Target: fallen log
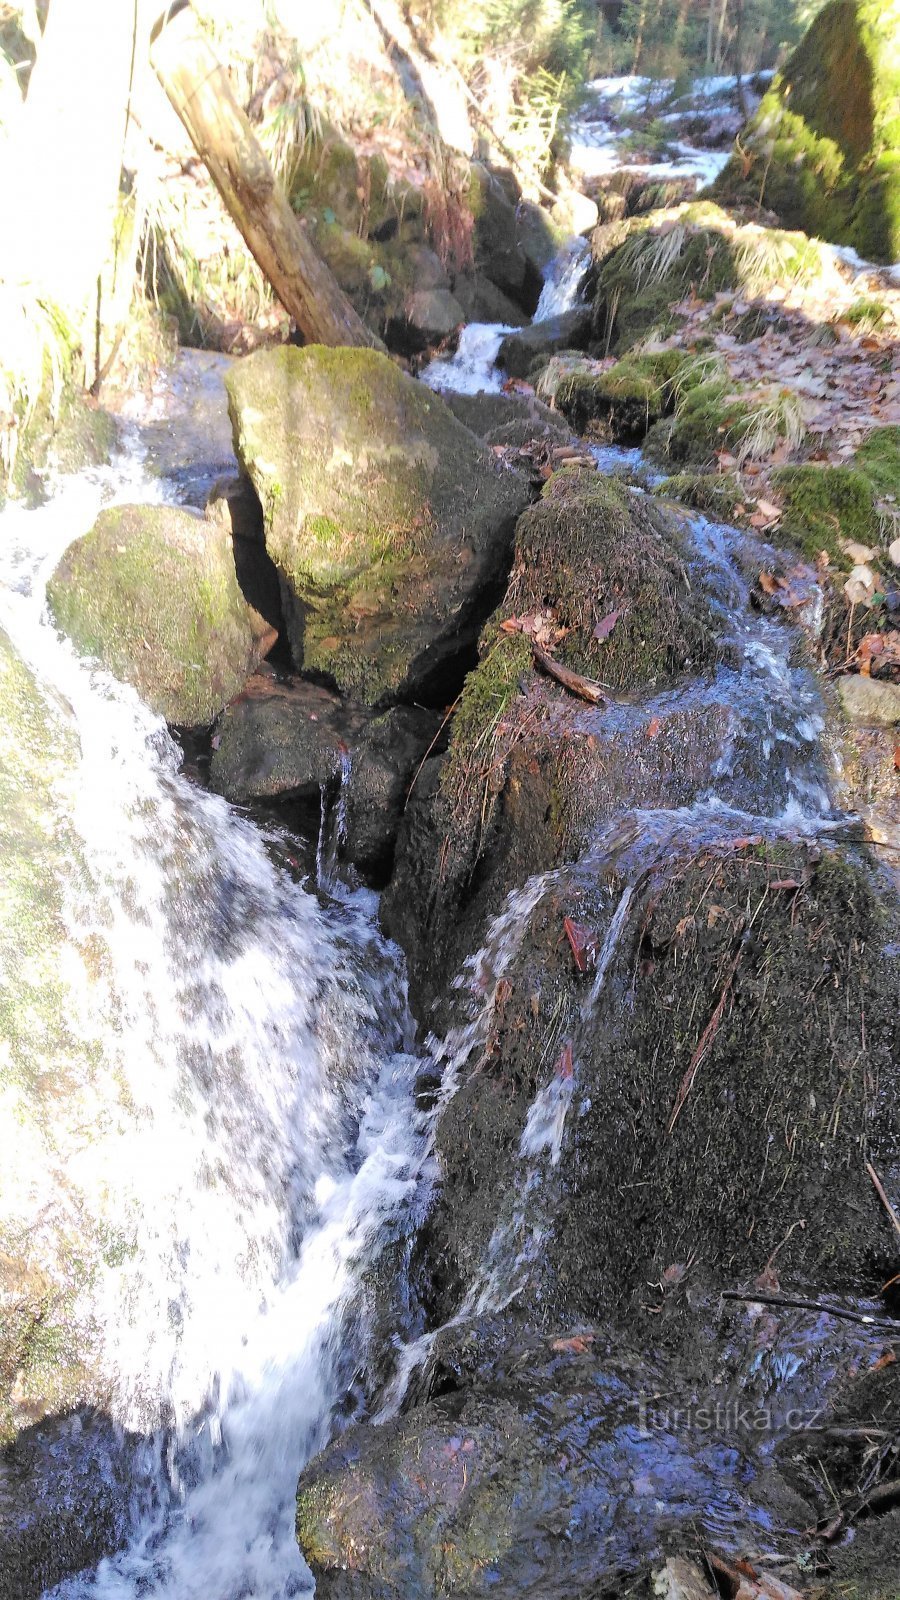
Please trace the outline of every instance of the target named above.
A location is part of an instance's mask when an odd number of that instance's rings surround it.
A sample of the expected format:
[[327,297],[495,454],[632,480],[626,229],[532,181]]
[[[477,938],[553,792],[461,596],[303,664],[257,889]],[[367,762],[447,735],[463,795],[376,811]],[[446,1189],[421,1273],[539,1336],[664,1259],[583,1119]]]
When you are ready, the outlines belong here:
[[226,75],[186,0],[175,0],[152,31],[152,62],[158,78],[243,237],[279,299],[307,341],[332,346],[365,346],[384,349],[378,337],[366,326],[314,248],[281,187],[245,113],[237,103]]

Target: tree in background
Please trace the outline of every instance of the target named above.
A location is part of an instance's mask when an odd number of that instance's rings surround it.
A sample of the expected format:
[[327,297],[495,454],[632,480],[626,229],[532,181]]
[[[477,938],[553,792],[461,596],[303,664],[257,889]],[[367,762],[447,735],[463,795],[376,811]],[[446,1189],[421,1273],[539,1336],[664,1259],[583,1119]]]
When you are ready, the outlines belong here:
[[821,5],[821,0],[600,0],[596,60],[601,72],[621,71],[675,78],[703,73],[749,74],[775,64],[780,54],[799,39]]

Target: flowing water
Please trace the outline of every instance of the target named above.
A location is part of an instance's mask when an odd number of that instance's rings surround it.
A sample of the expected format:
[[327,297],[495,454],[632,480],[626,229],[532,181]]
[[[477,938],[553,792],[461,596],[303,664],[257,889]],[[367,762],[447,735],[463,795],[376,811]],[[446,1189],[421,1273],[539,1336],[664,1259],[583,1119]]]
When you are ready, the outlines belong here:
[[293,1501],[299,1467],[324,1438],[333,1406],[366,1363],[366,1338],[354,1304],[359,1265],[371,1263],[415,1194],[425,1147],[412,1096],[415,1073],[400,956],[376,931],[374,897],[340,891],[321,899],[282,870],[256,825],[179,775],[180,755],[164,727],[130,691],[77,660],[46,619],[43,585],[66,543],[90,527],[102,503],[159,499],[172,492],[132,450],[113,470],[66,482],[40,510],[7,509],[0,524],[0,619],[77,748],[77,765],[62,804],[84,868],[62,884],[73,945],[103,940],[106,980],[84,997],[82,1026],[123,1091],[127,1112],[98,1104],[95,1134],[65,1151],[72,1204],[131,1236],[125,1259],[106,1268],[91,1295],[96,1361],[104,1376],[115,1422],[156,1438],[151,1488],[126,1553],[62,1587],[66,1596],[131,1596],[149,1586],[160,1597],[284,1596],[310,1586],[293,1534]]
[[[414,1087],[422,1062],[412,1048],[402,960],[377,930],[375,897],[343,888],[332,870],[342,813],[323,814],[317,885],[297,881],[281,864],[277,838],[182,777],[176,744],[132,692],[76,659],[46,618],[44,585],[62,551],[108,502],[196,498],[228,461],[222,434],[185,425],[187,460],[173,461],[164,417],[137,428],[116,467],[63,482],[37,511],[9,507],[0,520],[0,620],[78,749],[76,769],[60,800],[81,864],[64,884],[66,914],[75,944],[97,935],[106,951],[105,981],[81,996],[84,1027],[98,1044],[128,1108],[71,1157],[76,1203],[102,1221],[105,1209],[130,1236],[131,1248],[102,1272],[90,1306],[113,1420],[144,1435],[147,1491],[132,1512],[121,1553],[59,1586],[59,1600],[239,1600],[279,1600],[312,1587],[293,1535],[294,1496],[299,1470],[328,1437],[336,1409],[357,1410],[371,1351],[359,1283],[389,1239],[415,1225],[430,1192],[430,1128],[417,1110]],[[821,703],[811,676],[792,665],[790,633],[751,616],[725,531],[696,517],[691,524],[699,564],[728,625],[738,664],[658,698],[662,714],[679,704],[698,718],[725,704],[726,725],[710,787],[682,809],[627,814],[601,832],[580,870],[617,863],[620,881],[586,1009],[585,1025],[628,921],[632,897],[649,865],[677,847],[734,832],[813,832],[839,824],[829,799]],[[506,1304],[541,1244],[540,1217],[532,1205],[544,1171],[557,1161],[577,1088],[575,1076],[562,1070],[538,1091],[520,1140],[523,1177],[514,1214],[500,1219],[478,1282],[472,1285],[459,1316]],[[459,981],[481,998],[466,1023],[428,1048],[444,1104],[487,1035],[496,984],[549,880],[538,878],[513,895]],[[473,393],[502,386],[495,360],[505,328],[477,325],[465,330],[455,357],[432,364],[423,375],[434,387]],[[566,251],[544,294],[552,315],[574,303],[585,262],[580,243]],[[389,1414],[430,1345],[430,1336],[399,1351],[396,1379],[383,1404]],[[609,713],[623,735],[648,709],[625,705]],[[196,384],[220,394],[221,372],[207,360]]]

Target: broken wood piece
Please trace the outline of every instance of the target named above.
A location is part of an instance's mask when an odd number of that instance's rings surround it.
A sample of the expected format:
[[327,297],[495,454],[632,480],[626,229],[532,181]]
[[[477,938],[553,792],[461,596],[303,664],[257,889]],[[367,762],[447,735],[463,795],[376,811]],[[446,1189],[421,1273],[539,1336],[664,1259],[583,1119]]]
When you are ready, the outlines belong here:
[[366,326],[311,243],[280,185],[245,113],[236,101],[226,72],[220,64],[189,5],[171,5],[154,32],[152,59],[157,76],[250,250],[286,310],[306,340],[324,345],[384,348],[378,337]]
[[534,661],[547,675],[555,680],[570,693],[592,704],[604,705],[609,703],[609,697],[599,684],[565,667],[553,657],[535,645],[533,649]]
[[881,1318],[846,1307],[805,1297],[759,1291],[726,1290],[721,1291],[721,1298],[753,1304],[770,1305],[787,1309],[803,1309],[826,1314],[865,1326],[881,1329],[896,1335],[898,1331],[898,1324],[885,1318]]

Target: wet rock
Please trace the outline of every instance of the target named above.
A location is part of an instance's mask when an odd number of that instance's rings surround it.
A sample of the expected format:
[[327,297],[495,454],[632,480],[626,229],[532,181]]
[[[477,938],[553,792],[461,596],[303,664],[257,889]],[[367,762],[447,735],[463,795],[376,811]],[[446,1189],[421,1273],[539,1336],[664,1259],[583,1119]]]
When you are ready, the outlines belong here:
[[498,363],[512,377],[526,378],[537,367],[559,351],[582,347],[589,341],[591,320],[590,312],[581,306],[532,325],[503,339],[498,352]]
[[347,798],[346,833],[343,852],[352,861],[370,873],[383,873],[389,865],[409,789],[441,724],[440,716],[415,707],[394,707],[386,713],[369,721],[361,731],[352,754]]
[[520,1600],[615,1592],[606,1586],[635,1573],[665,1544],[689,1538],[689,1526],[708,1518],[729,1541],[748,1537],[760,1516],[801,1517],[808,1507],[780,1481],[752,1482],[750,1453],[733,1433],[684,1436],[641,1429],[641,1396],[679,1393],[678,1378],[620,1348],[614,1352],[586,1329],[586,1336],[533,1338],[501,1347],[485,1375],[465,1375],[461,1384],[379,1427],[355,1428],[315,1459],[301,1479],[297,1510],[298,1539],[324,1600],[378,1595],[381,1600],[428,1600],[448,1592]]
[[83,1410],[23,1431],[13,1445],[0,1452],[0,1600],[35,1600],[62,1580],[114,1553],[127,1539],[134,1508],[144,1500],[149,1507],[155,1487],[152,1458],[139,1454],[141,1440],[122,1431],[100,1413]]
[[388,866],[409,785],[440,724],[440,716],[414,707],[396,707],[379,717],[317,685],[293,678],[285,681],[270,672],[251,679],[241,696],[228,707],[217,727],[210,770],[210,786],[231,801],[287,800],[320,803],[320,795],[342,792],[344,809],[343,836],[338,843],[341,856],[371,874]]
[[272,629],[245,600],[238,585],[231,540],[223,527],[171,506],[114,506],[102,512],[90,533],[71,544],[48,582],[48,603],[58,627],[70,637],[80,654],[97,658],[113,675],[132,684],[150,707],[172,724],[189,727],[207,724],[240,689],[273,641]]
[[650,712],[589,708],[534,670],[530,635],[497,629],[503,619],[539,618],[560,631],[557,658],[573,671],[618,689],[646,689],[715,660],[719,649],[708,603],[687,576],[682,532],[620,486],[586,473],[562,472],[549,481],[544,498],[519,520],[514,565],[506,595],[482,642],[482,660],[466,681],[444,760],[427,763],[404,815],[393,879],[381,906],[386,926],[408,953],[413,1000],[426,1007],[480,939],[489,917],[500,910],[506,894],[534,874],[575,856],[593,828],[627,801],[648,805],[687,803],[707,783],[727,733],[729,688],[701,710],[673,702],[657,715],[649,738]]
[[558,415],[530,394],[494,394],[486,392],[475,395],[446,395],[446,403],[462,423],[488,444],[524,444],[528,441],[544,441],[561,444],[573,442],[572,431]]
[[844,712],[851,722],[858,725],[874,727],[892,727],[900,723],[900,685],[861,675],[843,676],[838,682],[838,692]]
[[[864,853],[798,845],[787,840],[750,844],[726,830],[702,847],[672,819],[653,842],[641,813],[610,828],[606,848],[540,883],[512,925],[498,989],[489,957],[480,970],[485,1021],[436,1128],[441,1181],[422,1245],[431,1312],[440,1323],[485,1267],[492,1238],[501,1238],[520,1314],[592,1322],[613,1315],[652,1341],[688,1342],[692,1293],[752,1282],[778,1250],[778,1278],[813,1295],[868,1292],[890,1255],[891,1240],[866,1191],[866,1174],[856,1152],[864,1139],[876,1168],[892,1169],[898,1137],[895,945],[899,905]],[[882,1084],[877,1100],[847,1078],[847,1063],[860,1050]],[[772,1138],[775,1125],[792,1130],[787,1144]]]
[[326,677],[363,704],[382,708],[399,699],[442,700],[457,662],[474,640],[494,585],[508,562],[515,519],[530,497],[526,480],[499,465],[438,398],[375,351],[311,347],[262,351],[237,364],[227,380],[237,448],[264,507],[267,548],[280,572],[288,633],[296,664]]
[[227,708],[217,727],[210,770],[211,787],[233,802],[290,796],[317,800],[321,789],[331,784],[341,773],[342,759],[347,756],[366,720],[363,710],[346,706],[338,696],[317,685],[294,679],[282,681],[270,673],[251,678],[240,697]]

